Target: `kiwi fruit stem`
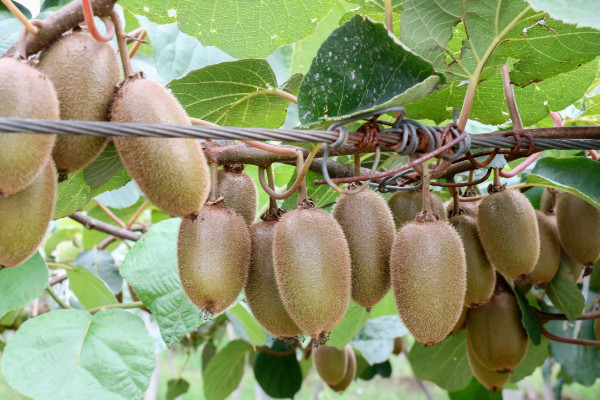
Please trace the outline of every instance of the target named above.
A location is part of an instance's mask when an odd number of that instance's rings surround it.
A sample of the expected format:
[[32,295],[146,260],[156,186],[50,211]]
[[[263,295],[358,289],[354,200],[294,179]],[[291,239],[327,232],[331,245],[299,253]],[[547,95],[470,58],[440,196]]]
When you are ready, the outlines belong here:
[[[305,176],[306,175],[302,176],[300,185],[298,191],[298,199],[297,203],[296,208],[301,207],[307,208],[304,206],[308,199],[306,184],[306,180]],[[297,150],[297,171],[301,171],[304,167],[304,163],[303,154],[301,150]]]
[[354,175],[356,176],[360,176],[361,172],[361,165],[360,154],[356,154],[353,156],[354,164]]
[[433,214],[430,193],[429,186],[430,188],[429,166],[426,162],[422,163],[423,183],[423,188],[422,186],[423,193],[422,210],[420,215],[417,215],[417,220],[420,222],[428,222],[437,221],[440,217]]
[[115,28],[115,32],[117,39],[117,43],[122,65],[125,78],[126,79],[135,75],[135,72],[131,64],[129,56],[129,52],[126,43],[126,35],[123,28],[119,15],[113,10],[110,14],[110,18],[113,23]]
[[209,200],[210,202],[215,203],[217,202],[219,197],[218,188],[218,180],[217,176],[218,172],[218,163],[214,162],[210,163],[211,185]]
[[[274,173],[272,168],[270,164],[266,169],[267,173],[267,178],[269,187],[274,190],[275,189],[274,178]],[[273,212],[277,213],[278,207],[277,200],[269,195],[269,209],[273,214]]]

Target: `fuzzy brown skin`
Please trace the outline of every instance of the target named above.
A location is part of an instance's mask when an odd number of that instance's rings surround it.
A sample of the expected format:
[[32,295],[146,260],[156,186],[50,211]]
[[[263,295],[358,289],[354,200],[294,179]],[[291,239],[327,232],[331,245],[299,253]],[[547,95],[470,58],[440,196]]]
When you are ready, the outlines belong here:
[[579,264],[585,265],[596,262],[600,255],[600,210],[583,199],[570,193],[560,193],[558,197],[555,211],[558,231],[560,241],[564,250],[569,257]]
[[556,194],[550,193],[549,189],[545,189],[542,194],[540,201],[540,211],[541,211],[546,214],[554,214],[554,210],[556,205]]
[[600,340],[600,319],[596,319],[594,322],[594,331],[596,339],[596,340]]
[[538,285],[548,284],[554,277],[559,269],[560,265],[560,244],[555,225],[545,213],[536,209],[536,215],[538,223],[538,227],[540,236],[540,254],[536,265],[530,275],[528,280],[531,284]]
[[[466,201],[460,203],[460,209],[463,213],[458,215],[466,215],[476,219],[478,210],[481,200],[476,201],[472,201],[468,202]],[[449,215],[453,215],[454,203],[451,201],[446,208],[447,214]]]
[[351,293],[351,264],[348,246],[342,230],[334,219],[323,211],[312,209],[297,209],[283,215],[277,226],[273,243],[274,267],[278,288],[286,310],[292,319],[304,334],[316,337],[323,333],[331,330],[344,316],[349,304]]
[[507,372],[503,373],[499,373],[485,367],[473,354],[471,347],[467,341],[467,356],[473,374],[479,382],[489,390],[496,391],[503,387],[509,380],[511,374]]
[[527,351],[528,339],[526,332],[522,325],[520,309],[516,299],[512,293],[504,292],[497,292],[486,304],[470,310],[467,319],[467,344],[471,347],[473,356],[485,367],[495,372],[509,372],[513,370],[521,363]]
[[477,231],[477,221],[472,217],[465,214],[451,217],[450,222],[460,235],[465,251],[467,263],[467,288],[465,298],[465,306],[471,307],[483,304],[489,300],[493,293],[496,281],[496,272],[490,263],[482,246]]
[[[423,193],[420,189],[413,191],[397,191],[388,201],[389,207],[392,213],[397,230],[406,224],[415,220],[415,215],[422,211],[422,201]],[[431,192],[431,205],[432,211],[438,214],[442,220],[447,219],[446,215],[446,211],[442,201],[438,196]]]
[[[207,163],[199,142],[195,139],[135,138],[115,137],[114,141],[122,161],[145,195],[151,202],[163,211],[169,214],[182,217],[192,215],[201,209],[209,194],[210,180]],[[117,122],[128,122],[185,125],[191,124],[184,110],[175,98],[164,88],[157,83],[146,79],[135,78],[125,81],[114,100],[111,112],[111,120]]]
[[466,257],[460,237],[454,228],[444,220],[434,222],[412,222],[401,228],[396,237],[391,253],[391,276],[396,302],[401,319],[416,340],[425,345],[430,345],[440,342],[453,330],[462,312],[466,289]]
[[333,346],[321,345],[312,351],[314,365],[317,372],[323,381],[330,386],[340,384],[346,375],[348,364],[348,353],[345,348],[340,350]]
[[399,355],[404,349],[405,348],[404,339],[403,337],[398,337],[394,338],[394,345],[392,353],[395,355]]
[[219,195],[222,196],[225,207],[232,208],[240,213],[249,226],[254,222],[256,215],[258,203],[258,199],[257,190],[251,177],[243,171],[239,173],[235,172],[228,172],[224,170],[218,170],[218,187]]
[[280,297],[275,276],[273,265],[272,245],[277,221],[260,221],[251,225],[249,229],[252,245],[252,254],[248,278],[245,288],[246,300],[254,316],[261,326],[276,337],[284,338],[295,337],[302,333],[287,313]]
[[486,197],[480,204],[477,219],[477,225],[480,239],[489,260],[496,270],[508,278],[514,280],[524,277],[532,271],[536,264],[540,249],[540,242],[538,226],[535,211],[528,199],[519,190],[504,190]]
[[340,392],[345,391],[355,378],[356,376],[356,370],[357,366],[355,353],[354,352],[350,345],[346,345],[344,349],[347,355],[346,372],[342,380],[338,384],[334,385],[329,385],[331,389],[336,392]]
[[[63,37],[45,50],[41,55],[38,67],[54,84],[60,105],[60,119],[67,120],[108,121],[108,109],[121,75],[119,58],[110,43],[97,41],[87,32],[76,32]],[[102,151],[108,141],[107,137],[59,135],[53,150],[53,157],[58,172],[68,173],[80,170],[93,161]]]
[[213,314],[223,311],[235,301],[241,292],[246,282],[250,262],[251,246],[250,237],[247,226],[242,218],[237,212],[217,205],[207,205],[200,211],[196,219],[186,218],[182,219],[179,231],[178,242],[178,266],[181,283],[186,295],[201,309]]
[[395,229],[393,217],[384,199],[371,190],[365,190],[357,194],[349,195],[342,195],[336,202],[332,214],[343,230],[349,247],[352,263],[352,298],[361,306],[369,309],[383,298],[390,288],[390,277],[389,260],[392,246],[395,236]]
[[[59,106],[55,90],[49,79],[39,71],[23,62],[10,58],[0,58],[0,117],[59,120]],[[0,138],[0,197],[13,195],[21,191],[31,184],[46,166],[51,155],[56,135],[11,133],[1,133]]]
[[30,186],[18,193],[8,197],[0,198],[0,219],[2,228],[0,230],[0,266],[11,267],[21,264],[33,255],[39,246],[45,235],[49,224],[52,219],[56,197],[56,172],[52,161],[49,157],[45,169],[35,179]]
[[455,325],[451,333],[456,334],[466,329],[466,319],[468,315],[469,308],[467,307],[463,307],[459,319]]

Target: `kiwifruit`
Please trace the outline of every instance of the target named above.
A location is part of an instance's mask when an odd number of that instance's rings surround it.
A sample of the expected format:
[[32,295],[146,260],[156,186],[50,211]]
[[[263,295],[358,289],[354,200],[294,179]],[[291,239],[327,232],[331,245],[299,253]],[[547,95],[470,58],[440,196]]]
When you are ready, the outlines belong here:
[[519,279],[514,281],[514,283],[515,287],[519,289],[523,294],[527,294],[530,290],[533,285],[530,283],[528,279]]
[[218,187],[219,195],[224,198],[223,202],[226,207],[234,209],[240,213],[248,225],[254,222],[256,215],[258,200],[257,190],[251,177],[246,173],[242,171],[238,172],[233,171],[219,170],[217,175],[218,177]]
[[528,199],[519,190],[502,190],[483,199],[480,205],[477,218],[477,225],[481,242],[489,260],[496,270],[508,278],[515,280],[525,276],[531,272],[535,266],[539,255],[540,243],[538,227],[535,211]]
[[466,329],[466,319],[468,314],[469,308],[470,307],[463,307],[462,311],[460,315],[459,319],[455,325],[451,333],[456,334]]
[[453,330],[462,312],[466,289],[466,274],[467,270],[465,252],[459,235],[446,220],[434,222],[412,222],[403,226],[397,234],[391,253],[391,276],[396,302],[401,319],[416,340],[425,345],[430,345],[440,342]]
[[[3,56],[0,60],[0,117],[11,118],[21,118],[59,120],[59,106],[55,90],[49,79],[39,71],[21,61]],[[46,166],[51,154],[56,135],[12,133],[1,133],[0,138],[0,197],[14,195],[30,185]]]
[[348,353],[345,348],[340,350],[333,346],[321,345],[312,351],[314,364],[317,372],[324,382],[329,385],[335,385],[341,382],[345,376],[347,371],[347,365]]
[[254,316],[261,326],[276,337],[287,338],[298,336],[302,333],[287,313],[280,297],[273,267],[272,245],[277,221],[260,221],[251,225],[249,229],[252,245],[252,253],[247,282],[245,288],[246,300]]
[[505,385],[510,378],[510,372],[505,372],[501,373],[493,371],[482,364],[473,353],[468,341],[467,342],[467,357],[473,374],[479,382],[489,390],[496,391]]
[[585,267],[571,259],[564,251],[561,247],[561,262],[565,264],[568,268],[567,272],[573,277],[574,282],[578,282],[582,278],[585,271]]
[[538,285],[543,285],[548,283],[555,277],[560,265],[560,245],[555,225],[551,222],[550,217],[540,210],[536,210],[536,214],[540,238],[540,252],[538,260],[534,269],[530,274],[528,279],[531,284]]
[[[460,204],[459,209],[462,212],[458,215],[466,215],[477,219],[477,213],[481,200],[477,200],[475,201],[461,201]],[[454,216],[454,205],[452,201],[451,201],[446,208],[447,214],[449,217]]]
[[525,356],[528,345],[528,338],[521,321],[521,312],[517,301],[513,294],[506,291],[497,291],[487,303],[476,308],[470,310],[467,319],[467,344],[471,347],[473,355],[483,366],[496,372],[509,372],[515,369],[521,362]]
[[356,376],[356,357],[354,352],[352,348],[347,344],[344,349],[347,355],[346,371],[342,380],[338,383],[334,385],[328,385],[336,392],[340,392],[345,391],[355,378]]
[[[416,214],[422,211],[422,206],[423,194],[422,190],[412,190],[410,191],[396,191],[388,201],[389,207],[392,213],[396,227],[396,229],[399,229],[404,225],[415,220]],[[446,212],[442,200],[431,191],[431,205],[432,211],[438,214],[441,219],[446,219]]]
[[299,208],[285,214],[280,220],[276,229],[273,243],[274,269],[279,292],[286,310],[294,322],[304,334],[319,337],[334,327],[344,316],[349,304],[351,293],[351,264],[348,246],[342,230],[336,221],[326,213],[320,210]]
[[[189,216],[199,211],[208,197],[210,184],[208,169],[204,154],[199,142],[194,139],[166,138],[147,138],[115,137],[113,139],[120,156],[127,169],[148,199],[164,212],[177,216]],[[113,102],[111,112],[112,121],[123,122],[190,125],[189,119],[178,101],[164,88],[157,83],[143,78],[130,78],[124,82]]]
[[596,318],[594,322],[594,331],[596,339],[596,340],[600,340],[600,318]]
[[370,190],[364,190],[360,193],[342,195],[336,202],[332,214],[343,230],[350,250],[352,265],[352,298],[361,306],[369,309],[383,298],[390,288],[390,279],[389,258],[395,235],[394,220],[385,201],[376,193]]
[[[67,120],[104,121],[108,119],[108,108],[121,74],[119,60],[113,46],[107,42],[98,42],[88,32],[80,31],[64,36],[44,50],[41,54],[38,67],[52,82],[56,90],[60,106],[60,119]],[[52,153],[57,170],[62,173],[75,172],[85,167],[99,155],[106,145],[108,138],[82,135],[60,135],[57,139]]]
[[554,210],[556,203],[556,193],[551,191],[551,189],[547,188],[543,191],[540,201],[540,210],[545,214],[554,214]]
[[404,349],[405,346],[403,337],[397,337],[395,338],[394,339],[394,345],[392,353],[395,355],[399,355]]
[[568,193],[562,193],[558,195],[555,211],[560,242],[567,255],[579,264],[586,265],[593,263],[600,257],[600,210],[590,203],[583,199],[575,195]]
[[27,188],[11,196],[5,197],[0,197],[0,219],[2,226],[0,230],[0,266],[7,267],[12,267],[22,263],[32,256],[39,246],[44,237],[53,215],[56,193],[56,173],[52,159],[48,157],[45,168]]
[[195,218],[183,218],[179,230],[177,255],[179,274],[182,286],[188,297],[201,309],[211,314],[219,313],[231,305],[237,298],[241,292],[246,282],[250,260],[251,250],[251,242],[247,225],[241,216],[237,212],[218,205],[205,205]]
[[466,256],[467,264],[467,286],[464,305],[468,307],[476,306],[484,303],[488,301],[493,293],[496,281],[496,273],[493,267],[490,263],[482,246],[477,231],[477,221],[472,217],[465,214],[453,216],[449,220],[461,237]]

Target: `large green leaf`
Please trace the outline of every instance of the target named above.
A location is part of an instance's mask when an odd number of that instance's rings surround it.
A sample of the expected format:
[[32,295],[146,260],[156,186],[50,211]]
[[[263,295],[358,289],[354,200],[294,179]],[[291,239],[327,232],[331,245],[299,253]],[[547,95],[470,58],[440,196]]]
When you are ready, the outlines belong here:
[[123,281],[118,268],[112,255],[108,252],[95,249],[90,250],[85,250],[78,254],[73,263],[74,266],[81,266],[83,267],[104,281],[112,293],[116,294],[122,292]]
[[35,253],[31,258],[18,266],[7,268],[0,270],[0,318],[8,311],[21,307],[40,296],[48,284],[48,270],[46,264],[39,253]]
[[527,335],[534,344],[539,345],[541,340],[541,325],[525,295],[521,291],[519,288],[515,287],[513,290],[518,301],[522,316],[522,323],[527,331]]
[[326,345],[337,347],[338,349],[342,349],[353,339],[355,335],[365,324],[368,320],[368,314],[363,307],[361,307],[353,301],[351,301],[344,317],[332,330]]
[[592,10],[597,10],[598,4],[597,0],[579,0],[575,2],[568,2],[561,0],[526,0],[534,10],[547,12],[553,18],[568,23],[583,27],[590,27],[600,30],[600,20],[595,12],[589,12]]
[[[340,20],[340,24],[342,24],[353,17],[357,14],[367,16],[373,20],[378,22],[385,23],[386,14],[385,13],[385,5],[383,0],[350,0],[350,2],[359,5],[359,7],[355,7],[344,15]],[[403,7],[403,0],[392,0],[393,33],[398,37],[400,37],[401,23],[401,14]]]
[[149,383],[155,364],[154,348],[152,340],[140,318],[126,310],[110,309],[93,315],[81,310],[56,310],[29,320],[23,324],[7,345],[1,360],[2,372],[8,383],[24,395],[38,400],[79,399],[83,398],[124,400],[137,399],[142,397]]
[[503,400],[502,390],[493,392],[484,387],[474,376],[467,387],[460,391],[450,392],[449,394],[450,400]]
[[566,315],[569,320],[573,320],[580,316],[585,306],[585,301],[584,297],[576,283],[574,281],[573,276],[569,273],[569,269],[565,264],[561,263],[560,269],[551,282],[545,287],[545,293],[552,302],[553,305]]
[[394,315],[398,314],[395,298],[393,291],[394,290],[390,290],[383,299],[378,302],[375,306],[373,306],[369,313],[369,317],[372,319],[383,316],[390,315]]
[[[253,369],[256,380],[267,395],[273,398],[293,398],[296,393],[300,390],[302,383],[302,372],[295,353],[285,356],[280,356],[259,352],[256,358]],[[272,350],[278,352],[290,351],[290,347],[278,339],[273,343]]]
[[228,317],[235,317],[243,329],[243,333],[247,336],[248,341],[254,345],[258,346],[264,344],[266,340],[266,332],[244,305],[241,301],[239,303],[229,309],[227,312]]
[[204,386],[204,394],[208,400],[222,400],[228,397],[238,386],[243,376],[245,359],[246,353],[252,349],[250,344],[242,340],[236,340],[231,342],[213,358],[209,363],[203,374]]
[[103,281],[82,266],[78,266],[73,269],[67,270],[67,274],[70,284],[70,288],[74,293],[79,301],[86,309],[90,309],[110,304],[116,304],[117,300]]
[[549,350],[549,340],[542,336],[539,346],[530,341],[528,345],[527,352],[522,362],[514,370],[511,375],[510,382],[517,382],[533,373],[537,367],[541,366],[548,356]]
[[125,168],[121,161],[115,146],[107,146],[103,151],[93,162],[83,169],[82,173],[86,184],[92,188],[96,188],[100,187]]
[[361,330],[357,333],[352,342],[352,347],[360,351],[364,358],[371,364],[381,363],[387,360],[393,351],[395,338],[405,336],[408,332],[397,314],[392,316],[384,316],[369,320]]

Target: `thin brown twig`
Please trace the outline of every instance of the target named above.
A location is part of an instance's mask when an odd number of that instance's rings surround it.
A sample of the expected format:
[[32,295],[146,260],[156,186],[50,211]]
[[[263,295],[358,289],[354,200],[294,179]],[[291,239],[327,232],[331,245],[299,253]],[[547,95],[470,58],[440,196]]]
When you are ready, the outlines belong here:
[[11,0],[1,0],[2,2],[7,8],[24,26],[27,31],[33,35],[37,34],[39,31],[39,29],[31,23],[23,13],[14,4]]
[[88,229],[94,229],[126,240],[137,241],[143,236],[129,230],[117,227],[113,225],[107,223],[77,212],[68,216],[72,219],[84,225]]
[[125,79],[129,78],[135,75],[135,72],[131,64],[127,47],[126,40],[126,33],[124,32],[122,24],[119,16],[113,9],[110,13],[110,17],[114,25],[117,39],[117,42]]
[[128,55],[130,59],[134,57],[147,35],[146,29],[142,29],[142,30],[129,51]]
[[133,216],[127,224],[125,229],[131,229],[132,226],[137,220],[141,214],[149,204],[148,200],[145,200],[139,208],[138,208]]
[[97,204],[107,216],[120,226],[127,229],[127,225],[118,217],[106,206],[100,202],[96,202]]
[[600,340],[592,340],[582,339],[568,338],[560,336],[555,335],[546,330],[543,325],[541,327],[541,334],[551,340],[558,342],[577,345],[581,345],[591,347],[600,347]]

